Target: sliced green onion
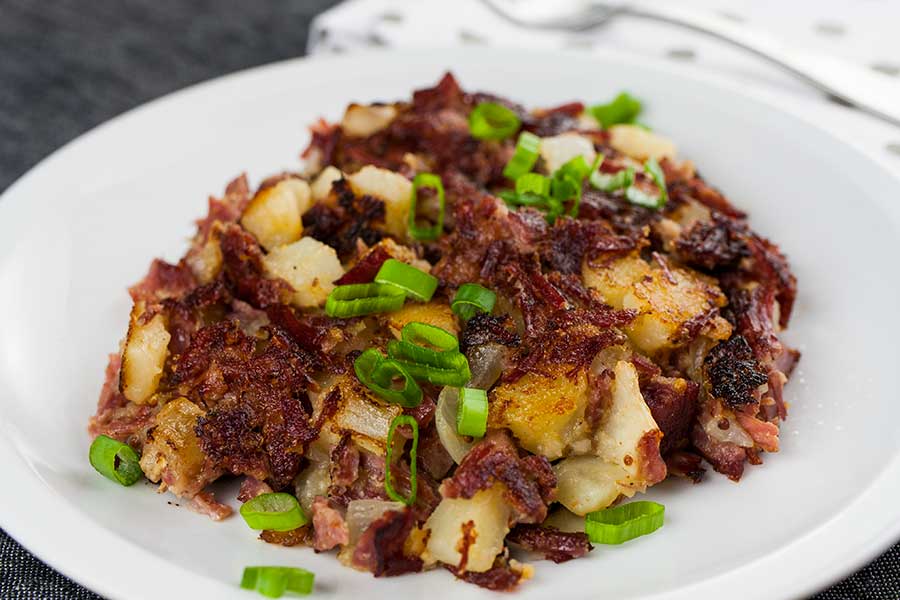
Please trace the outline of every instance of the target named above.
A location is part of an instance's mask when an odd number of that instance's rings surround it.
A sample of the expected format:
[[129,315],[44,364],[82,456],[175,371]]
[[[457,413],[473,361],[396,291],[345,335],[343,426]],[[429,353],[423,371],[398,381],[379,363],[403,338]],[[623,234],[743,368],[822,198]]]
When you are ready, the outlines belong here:
[[551,196],[561,203],[574,197],[580,196],[581,187],[578,180],[569,175],[553,176],[551,187]]
[[[411,415],[397,415],[391,422],[388,433],[387,442],[385,472],[385,491],[390,498],[408,506],[415,503],[417,494],[417,451],[419,436],[418,423]],[[396,429],[402,425],[410,425],[413,435],[410,453],[410,493],[408,498],[399,494],[394,488],[391,473],[391,466],[393,461],[394,443]]]
[[432,366],[453,371],[464,370],[467,360],[458,350],[442,351],[436,351],[416,344],[401,340],[391,340],[387,345],[387,351],[389,358],[400,361],[406,369],[415,379],[419,379],[406,363],[425,366]]
[[467,283],[460,286],[453,298],[451,304],[452,311],[463,321],[467,321],[476,315],[477,313],[482,312],[490,314],[496,302],[496,294],[492,291],[474,283]]
[[327,298],[325,309],[327,315],[333,317],[346,318],[376,313],[391,312],[401,308],[405,300],[405,293],[401,290],[394,286],[374,283],[356,284],[341,285],[334,288]]
[[631,166],[621,170],[614,174],[606,174],[598,172],[593,172],[590,177],[590,182],[593,187],[605,192],[612,192],[621,189],[628,189],[633,185],[635,178],[635,171]]
[[561,176],[570,176],[580,182],[591,172],[591,167],[587,162],[583,155],[577,155],[561,166],[555,173]]
[[130,446],[105,435],[100,435],[93,440],[89,452],[89,460],[91,465],[101,474],[107,478],[124,486],[134,485],[143,475],[139,462],[139,456]]
[[306,525],[309,521],[296,498],[292,494],[282,493],[266,493],[255,497],[244,503],[240,509],[240,513],[249,527],[256,530],[290,531]]
[[521,122],[515,112],[500,104],[492,102],[481,102],[469,113],[469,127],[472,137],[484,140],[498,140],[510,137],[520,128]]
[[488,405],[487,394],[485,390],[465,387],[460,389],[459,393],[457,417],[457,432],[461,435],[476,437],[483,437],[486,431],[488,415]]
[[[418,406],[422,400],[422,391],[406,368],[399,361],[392,359],[386,359],[380,351],[374,348],[370,348],[363,352],[354,362],[354,370],[360,382],[383,399],[401,406],[411,408]],[[402,387],[397,388],[396,383],[399,378]]]
[[468,382],[471,378],[471,371],[466,357],[460,353],[456,353],[456,357],[460,358],[460,365],[456,367],[441,367],[400,359],[395,359],[414,380],[421,381],[426,381],[435,385],[444,386],[448,385],[458,387]]
[[540,196],[547,196],[550,191],[550,182],[549,178],[543,175],[535,173],[527,173],[517,178],[515,184],[515,192],[519,195],[531,193]]
[[603,128],[610,128],[612,125],[633,123],[642,110],[642,103],[637,99],[626,92],[622,92],[609,103],[594,105],[588,109],[595,119],[600,123]]
[[401,261],[391,258],[384,262],[375,277],[375,283],[392,285],[404,291],[406,295],[420,301],[426,302],[430,300],[438,285],[438,281],[435,277]]
[[[408,229],[411,237],[416,240],[425,241],[435,240],[442,234],[445,215],[445,193],[441,178],[437,175],[430,173],[419,173],[414,177],[410,208]],[[416,215],[418,200],[418,192],[419,188],[432,188],[437,192],[439,203],[438,216],[436,222],[431,227],[422,227],[417,224]]]
[[627,188],[625,193],[626,197],[631,203],[651,208],[658,209],[665,205],[668,200],[667,188],[664,174],[660,166],[654,159],[650,158],[645,163],[644,167],[646,172],[650,174],[659,191],[657,195],[653,196],[648,194],[642,190],[633,186]]
[[541,138],[529,132],[522,132],[519,136],[513,156],[506,165],[503,172],[504,177],[515,180],[532,170],[538,158]]
[[244,589],[258,591],[261,595],[271,598],[280,598],[287,592],[302,595],[311,594],[314,583],[314,574],[304,569],[291,567],[259,566],[257,567],[248,567],[244,569],[240,586]]
[[611,508],[589,513],[585,516],[585,531],[593,543],[616,545],[653,532],[663,526],[665,507],[661,504],[648,501],[637,501]]
[[455,357],[460,354],[458,350],[459,346],[457,337],[439,327],[419,322],[410,322],[401,329],[401,341],[394,340],[389,345],[389,356],[393,357],[390,349],[392,345],[396,350],[397,357],[405,360],[442,367],[455,367],[459,364]]

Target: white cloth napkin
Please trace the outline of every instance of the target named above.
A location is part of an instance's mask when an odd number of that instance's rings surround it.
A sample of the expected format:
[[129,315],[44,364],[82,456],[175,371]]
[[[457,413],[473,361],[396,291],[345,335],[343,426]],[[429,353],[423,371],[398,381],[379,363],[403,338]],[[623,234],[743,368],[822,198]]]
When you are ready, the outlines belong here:
[[[353,52],[380,47],[407,47],[467,45],[518,46],[577,49],[598,53],[611,50],[685,63],[756,88],[798,107],[842,138],[866,151],[869,155],[900,174],[900,129],[851,109],[840,106],[806,84],[746,52],[697,33],[674,26],[632,17],[617,17],[595,31],[575,34],[524,30],[501,20],[478,0],[350,0],[316,17],[310,30],[309,54]],[[896,77],[900,87],[900,1],[881,0],[679,0],[695,9],[712,11],[812,51],[832,54]],[[570,0],[554,0],[556,7]]]

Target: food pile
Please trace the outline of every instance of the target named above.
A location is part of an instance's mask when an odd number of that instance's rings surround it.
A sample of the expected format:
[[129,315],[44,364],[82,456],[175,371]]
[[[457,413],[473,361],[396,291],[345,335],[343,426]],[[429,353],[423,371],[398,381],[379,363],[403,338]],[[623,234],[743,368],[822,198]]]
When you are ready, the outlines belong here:
[[[272,176],[253,190],[242,176],[210,203],[187,252],[177,265],[155,260],[145,278],[129,290],[133,301],[127,336],[109,364],[96,415],[90,421],[92,465],[125,486],[144,477],[218,521],[233,510],[206,487],[220,477],[240,477],[241,516],[268,543],[336,551],[339,561],[379,577],[443,567],[461,579],[495,590],[513,589],[534,571],[509,553],[523,549],[558,563],[586,555],[595,543],[619,543],[662,526],[662,505],[627,500],[671,475],[699,482],[707,465],[734,480],[779,447],[779,426],[787,416],[782,390],[799,356],[777,338],[789,322],[797,283],[778,247],[750,230],[745,214],[699,176],[692,163],[678,158],[674,144],[638,121],[642,103],[624,92],[609,103],[588,107],[578,102],[532,111],[496,95],[464,92],[450,74],[432,88],[416,91],[409,102],[348,106],[340,123],[316,122],[302,172]],[[273,594],[312,589],[311,573],[254,567],[245,573],[243,585]]]

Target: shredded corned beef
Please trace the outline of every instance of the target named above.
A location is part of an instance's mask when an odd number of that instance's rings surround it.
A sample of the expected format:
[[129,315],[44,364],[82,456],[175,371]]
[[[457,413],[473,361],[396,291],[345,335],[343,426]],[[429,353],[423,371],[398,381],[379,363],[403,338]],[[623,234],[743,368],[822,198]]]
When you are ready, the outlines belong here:
[[507,541],[530,551],[542,553],[546,559],[559,563],[581,557],[587,554],[592,548],[587,535],[582,532],[565,532],[549,527],[531,524],[520,524],[511,530],[507,537]]

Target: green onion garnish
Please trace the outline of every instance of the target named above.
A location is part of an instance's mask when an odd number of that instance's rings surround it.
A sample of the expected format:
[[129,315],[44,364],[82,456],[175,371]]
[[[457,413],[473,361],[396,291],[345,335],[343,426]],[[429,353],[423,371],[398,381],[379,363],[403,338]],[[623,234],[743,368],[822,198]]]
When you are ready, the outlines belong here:
[[292,495],[285,493],[266,493],[255,497],[244,503],[240,509],[240,513],[249,527],[256,530],[290,531],[306,525],[309,521],[296,498]]
[[410,373],[399,361],[392,359],[386,359],[380,351],[374,348],[370,348],[363,352],[354,362],[354,370],[360,382],[384,400],[410,408],[418,406],[422,400],[422,391]]
[[532,170],[538,158],[541,138],[529,132],[523,132],[519,135],[514,154],[506,165],[503,172],[504,177],[515,180]]
[[460,353],[456,353],[454,358],[459,359],[459,365],[448,367],[442,367],[414,362],[402,359],[394,359],[412,378],[418,381],[425,381],[440,386],[452,386],[456,387],[466,384],[471,378],[471,371],[465,356]]
[[606,192],[612,192],[621,189],[628,189],[633,185],[635,178],[635,173],[633,167],[627,167],[626,169],[621,170],[614,174],[605,174],[598,172],[591,173],[590,181],[591,185],[597,189]]
[[475,437],[483,437],[486,431],[488,415],[488,404],[486,390],[463,387],[459,392],[457,419],[457,430],[459,434]]
[[101,474],[111,480],[125,486],[134,485],[143,475],[139,462],[139,455],[129,446],[105,435],[100,435],[93,440],[89,452],[89,460],[91,465]]
[[395,286],[376,283],[369,283],[365,284],[353,284],[341,285],[334,288],[327,298],[325,308],[326,314],[331,317],[346,318],[371,314],[395,311],[401,308],[405,300],[405,293]]
[[406,324],[401,331],[402,340],[389,342],[387,348],[389,357],[399,363],[414,380],[427,381],[436,385],[446,385],[459,386],[467,382],[472,377],[467,358],[458,351],[458,341],[456,337],[441,328],[423,323],[414,322]]
[[393,340],[394,346],[402,359],[437,366],[452,366],[456,364],[452,358],[459,354],[458,350],[459,346],[457,337],[443,329],[432,325],[418,322],[410,322],[401,329],[401,340]]
[[615,507],[589,513],[585,516],[585,531],[593,543],[616,545],[653,532],[663,526],[665,506],[649,501],[638,501]]
[[306,595],[312,592],[314,581],[314,574],[304,569],[289,567],[260,566],[256,567],[248,567],[244,569],[240,586],[244,589],[254,590],[269,598],[280,598],[286,592],[302,595]]
[[515,182],[515,190],[518,195],[529,194],[533,194],[539,196],[547,196],[550,192],[550,179],[543,175],[535,173],[526,173],[517,178]]
[[391,258],[384,262],[375,277],[375,283],[392,285],[402,290],[408,295],[419,301],[427,302],[431,299],[438,285],[438,281],[435,277],[401,261]]
[[569,176],[581,182],[591,171],[591,167],[587,162],[583,155],[577,155],[565,163],[556,171],[555,175],[562,177],[565,176]]
[[496,294],[492,291],[485,288],[480,285],[472,283],[467,283],[460,286],[455,295],[451,303],[451,309],[462,321],[467,321],[473,317],[479,312],[484,312],[490,314],[496,302]]
[[594,105],[588,109],[595,119],[600,123],[603,128],[607,128],[617,124],[626,124],[633,123],[642,110],[642,103],[637,99],[626,92],[622,92],[617,96],[610,103]]
[[469,113],[469,127],[472,137],[484,140],[498,140],[510,137],[520,128],[521,122],[518,116],[510,109],[500,104],[492,102],[481,102]]
[[562,213],[562,204],[570,199],[572,203],[568,212],[569,216],[577,217],[581,202],[583,180],[591,173],[592,167],[587,164],[584,156],[578,155],[568,161],[557,170],[553,175],[551,183],[551,196],[559,202],[559,213],[553,215],[553,220]]
[[[417,496],[417,451],[419,436],[418,423],[411,415],[397,415],[391,422],[388,433],[387,442],[385,472],[385,491],[391,499],[405,504],[408,506],[414,504]],[[395,432],[400,425],[410,425],[413,435],[410,453],[410,474],[409,478],[410,490],[409,497],[403,497],[394,489],[392,480],[391,469],[393,459]]]
[[[408,230],[411,237],[416,240],[425,241],[436,240],[443,231],[445,212],[445,193],[441,178],[437,175],[430,173],[418,173],[413,180],[413,187],[411,195],[411,201]],[[436,222],[431,227],[422,227],[417,224],[417,218],[416,214],[418,201],[418,192],[419,188],[432,188],[437,192],[439,203],[438,216]]]
[[658,209],[665,205],[668,199],[666,183],[664,174],[658,163],[652,157],[645,162],[644,168],[650,175],[658,189],[659,193],[655,196],[649,195],[643,191],[633,186],[627,188],[625,194],[627,199],[632,203],[650,208]]

